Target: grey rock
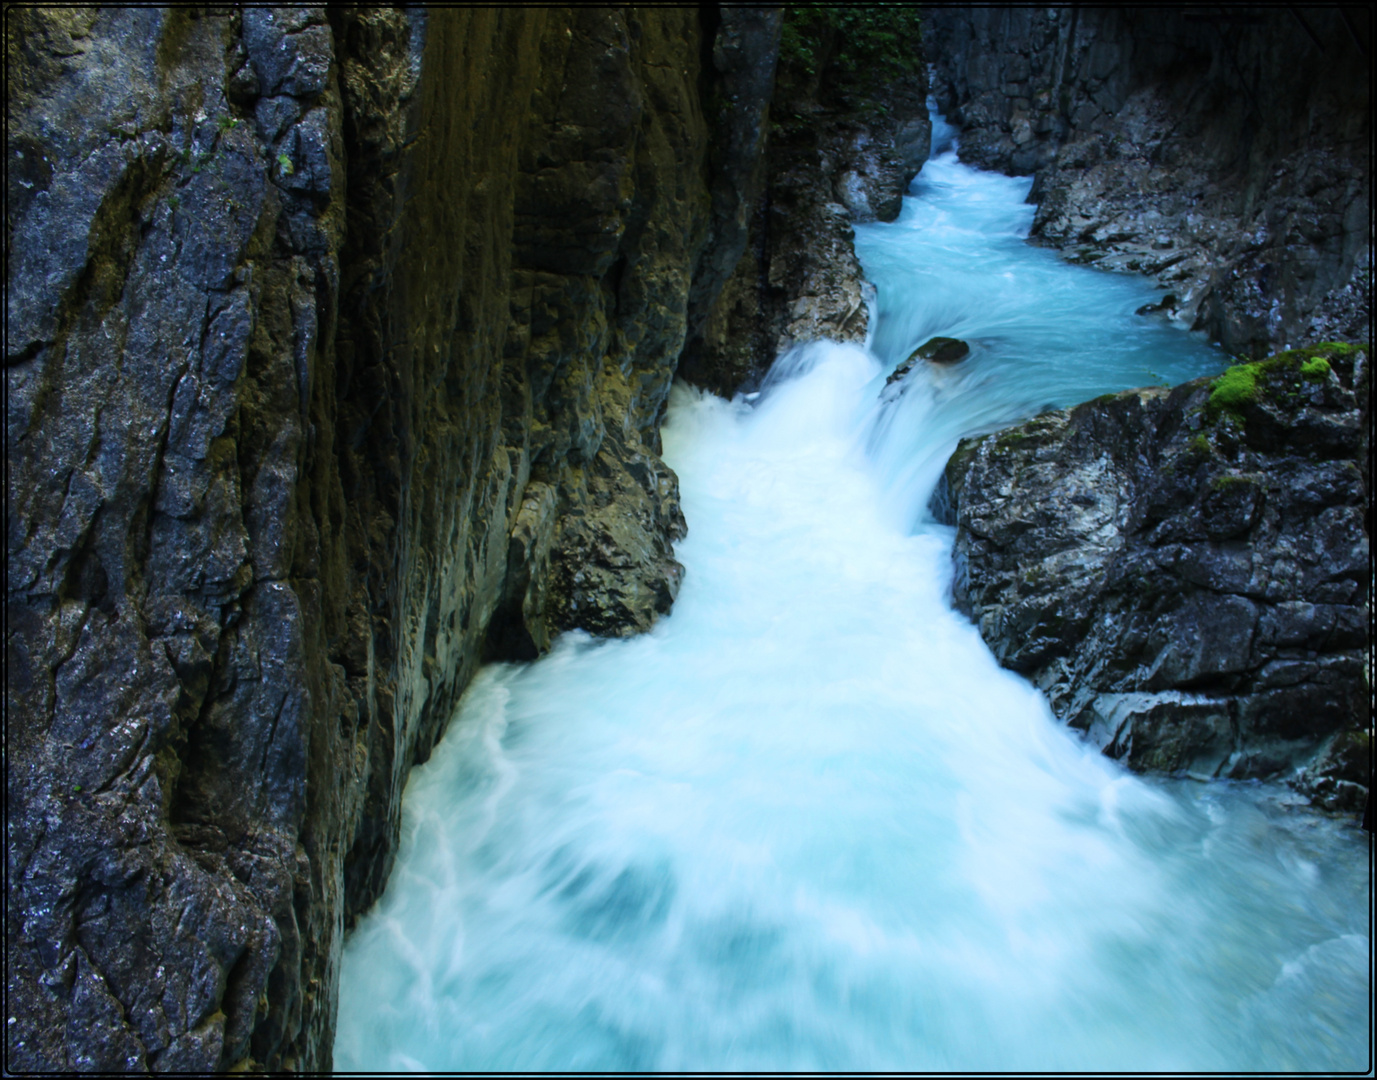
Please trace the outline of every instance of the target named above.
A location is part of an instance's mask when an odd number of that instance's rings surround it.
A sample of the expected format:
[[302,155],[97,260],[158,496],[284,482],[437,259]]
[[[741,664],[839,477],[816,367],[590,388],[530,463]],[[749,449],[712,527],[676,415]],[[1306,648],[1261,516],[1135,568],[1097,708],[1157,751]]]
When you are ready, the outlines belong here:
[[695,10],[434,10],[40,8],[11,13],[9,55],[7,633],[8,1066],[17,1071],[329,1071],[342,932],[381,894],[395,853],[406,774],[429,754],[482,658],[530,659],[569,627],[612,636],[643,630],[670,607],[682,573],[671,546],[685,531],[674,475],[659,458],[658,427],[680,353],[744,246],[733,184],[758,173],[777,13],[724,11],[721,48],[736,79],[740,122],[710,131],[700,96],[701,19]]
[[1256,7],[1232,12],[1113,8],[1040,9],[936,7],[926,15],[925,36],[934,71],[934,93],[947,116],[961,127],[960,155],[973,164],[1012,173],[1035,173],[1033,240],[1059,247],[1074,261],[1151,275],[1180,298],[1170,317],[1207,333],[1231,352],[1259,358],[1290,344],[1327,340],[1366,340],[1370,334],[1370,233],[1371,161],[1362,148],[1370,107],[1367,59],[1337,8],[1315,13],[1311,22],[1322,47],[1297,31],[1292,10]]
[[[1353,810],[1368,781],[1349,764],[1324,764],[1333,746],[1368,745],[1367,652],[1370,572],[1366,487],[1361,478],[1368,396],[1366,353],[1351,346],[1317,346],[1265,362],[1258,398],[1233,415],[1210,403],[1214,379],[1113,395],[959,444],[932,504],[938,517],[956,526],[954,601],[971,616],[998,659],[1045,690],[1056,713],[1107,753],[1137,769],[1235,778],[1284,775],[1324,807]],[[1300,371],[1311,356],[1327,357],[1332,370],[1322,383]],[[1312,437],[1320,419],[1333,437]]]
[[[777,355],[813,339],[864,342],[868,327],[867,287],[853,246],[853,223],[897,218],[905,192],[927,158],[931,129],[926,107],[927,82],[921,67],[885,86],[859,86],[835,63],[812,75],[795,64],[782,65],[771,111],[764,174],[749,216],[749,237],[742,257],[706,315],[701,334],[688,341],[679,373],[688,380],[724,396],[757,387]],[[844,45],[827,47],[835,55]]]
[[934,337],[919,347],[887,377],[886,386],[901,380],[910,373],[919,362],[924,361],[946,365],[957,362],[970,354],[970,348],[967,343],[959,339],[943,337]]

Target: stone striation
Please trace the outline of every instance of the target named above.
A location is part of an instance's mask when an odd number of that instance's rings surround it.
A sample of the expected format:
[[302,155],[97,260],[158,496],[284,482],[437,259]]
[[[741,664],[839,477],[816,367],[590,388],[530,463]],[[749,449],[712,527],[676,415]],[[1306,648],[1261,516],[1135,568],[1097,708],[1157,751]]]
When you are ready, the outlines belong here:
[[[918,64],[909,78],[878,85],[860,82],[829,61],[848,46],[837,34],[820,41],[815,75],[781,61],[760,185],[749,207],[749,238],[732,275],[686,347],[680,372],[684,377],[725,397],[755,387],[777,355],[798,344],[821,338],[862,343],[868,334],[867,287],[853,246],[853,223],[895,219],[907,188],[926,160],[930,142],[926,74]],[[915,54],[921,54],[921,41],[910,43]]]
[[[560,629],[616,635],[643,629],[672,602],[681,573],[670,546],[684,531],[673,472],[659,459],[658,421],[696,309],[710,309],[745,241],[726,191],[760,167],[749,123],[724,135],[709,122],[708,88],[734,85],[744,115],[764,116],[774,58],[744,12],[597,8],[344,9],[31,8],[7,14],[9,140],[7,210],[7,902],[8,1067],[17,1071],[329,1070],[343,929],[380,894],[394,858],[402,790],[411,765],[427,756],[480,660],[534,657]],[[716,84],[700,65],[717,47],[738,57]]]
[[1370,333],[1371,272],[1370,23],[1351,12],[1330,8],[947,7],[931,9],[924,28],[939,106],[962,129],[960,156],[974,165],[1016,174],[1035,173],[1033,238],[1063,248],[1073,260],[1111,269],[1138,270],[1156,278],[1176,299],[1163,314],[1207,333],[1232,353],[1259,358],[1286,346],[1324,340],[1366,340]]
[[1370,674],[1366,669],[1370,576],[1368,473],[1369,362],[1366,351],[1336,344],[1286,353],[1240,374],[1112,395],[959,444],[934,499],[934,511],[956,528],[954,595],[1003,665],[1028,676],[1047,696],[1055,712],[1109,755],[1136,769],[1235,778],[1285,775],[1327,809],[1361,810],[1368,786]]

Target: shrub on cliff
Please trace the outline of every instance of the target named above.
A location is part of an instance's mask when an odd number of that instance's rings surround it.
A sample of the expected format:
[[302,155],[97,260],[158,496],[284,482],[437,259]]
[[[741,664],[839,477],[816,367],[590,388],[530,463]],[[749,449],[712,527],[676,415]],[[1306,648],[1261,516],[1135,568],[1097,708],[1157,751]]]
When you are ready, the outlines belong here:
[[893,5],[845,7],[792,5],[785,6],[780,52],[780,73],[783,83],[814,97],[823,83],[870,89],[920,71],[923,61],[920,15],[914,7]]

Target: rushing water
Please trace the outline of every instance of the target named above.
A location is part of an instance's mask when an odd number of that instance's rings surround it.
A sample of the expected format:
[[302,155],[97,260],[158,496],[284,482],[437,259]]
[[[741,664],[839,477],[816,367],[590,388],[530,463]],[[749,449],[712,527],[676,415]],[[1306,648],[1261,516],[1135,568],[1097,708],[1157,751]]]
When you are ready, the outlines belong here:
[[[972,626],[949,608],[951,530],[930,521],[924,503],[958,436],[1118,388],[1185,379],[1219,369],[1220,353],[1180,330],[1132,313],[1156,295],[1145,281],[1072,266],[1026,243],[1028,181],[978,173],[943,152],[926,165],[896,222],[857,228],[858,253],[879,294],[871,350],[820,342],[782,358],[757,399],[730,403],[676,386],[663,436],[692,531],[676,552],[688,571],[673,613],[638,639],[604,642],[567,634],[545,660],[480,671],[437,751],[407,785],[400,856],[385,895],[345,946],[335,1063],[344,1070],[1348,1070],[1368,1067],[1370,847],[1362,833],[1290,806],[1277,788],[1139,779],[1079,744],[1025,681],[998,667]],[[934,333],[970,340],[973,355],[950,370],[924,370],[884,391],[885,375]]]

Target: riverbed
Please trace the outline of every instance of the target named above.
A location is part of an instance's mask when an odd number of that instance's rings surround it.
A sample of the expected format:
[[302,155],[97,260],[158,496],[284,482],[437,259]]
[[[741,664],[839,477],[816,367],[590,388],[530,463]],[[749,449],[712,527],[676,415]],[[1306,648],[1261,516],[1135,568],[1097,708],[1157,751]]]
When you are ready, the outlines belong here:
[[[817,342],[780,357],[759,393],[729,401],[676,385],[663,431],[665,458],[678,474],[690,534],[675,550],[688,572],[672,613],[639,639],[605,641],[568,633],[538,662],[487,666],[478,674],[430,761],[413,772],[406,791],[399,857],[385,894],[347,941],[334,1065],[339,1070],[823,1071],[828,1070],[1354,1070],[1369,1063],[1370,883],[1366,834],[1300,807],[1282,786],[1139,778],[1080,743],[1025,680],[999,667],[971,624],[950,607],[952,529],[934,522],[926,502],[957,439],[1114,390],[1174,383],[1220,370],[1229,359],[1208,342],[1139,309],[1162,295],[1148,280],[1078,267],[1028,243],[1030,182],[962,166],[938,117],[932,155],[894,223],[857,226],[857,253],[876,292],[867,347]],[[937,334],[969,341],[972,353],[953,367],[920,366],[899,383],[885,380],[915,347]]]

